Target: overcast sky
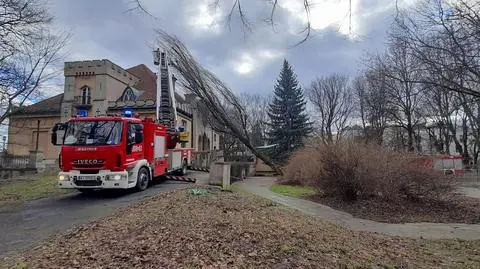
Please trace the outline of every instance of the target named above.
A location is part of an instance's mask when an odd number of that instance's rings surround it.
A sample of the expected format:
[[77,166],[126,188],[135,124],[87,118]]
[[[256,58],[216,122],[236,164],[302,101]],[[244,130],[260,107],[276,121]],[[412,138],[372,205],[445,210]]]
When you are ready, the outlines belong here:
[[[212,71],[237,92],[271,94],[284,57],[290,62],[298,76],[302,86],[308,86],[314,77],[336,73],[355,75],[359,69],[362,56],[367,52],[383,51],[386,32],[395,12],[394,0],[352,0],[352,23],[350,32],[348,0],[314,0],[311,13],[312,25],[315,30],[307,42],[292,48],[303,36],[298,34],[304,26],[305,18],[302,6],[303,0],[281,0],[274,18],[276,25],[275,30],[263,21],[270,14],[271,6],[267,0],[241,0],[242,6],[252,25],[252,32],[242,33],[237,12],[230,23],[230,30],[227,26],[225,16],[232,5],[233,0],[221,0],[219,8],[214,10],[210,4],[213,0],[144,0],[144,6],[152,13],[152,17],[140,12],[126,12],[132,5],[132,0],[50,0],[50,9],[58,25],[71,30],[73,36],[68,48],[67,61],[102,59],[106,58],[125,68],[143,63],[153,69],[151,47],[156,37],[154,29],[160,28],[179,37],[189,48],[202,64]],[[416,0],[399,0],[400,4],[409,5]]]

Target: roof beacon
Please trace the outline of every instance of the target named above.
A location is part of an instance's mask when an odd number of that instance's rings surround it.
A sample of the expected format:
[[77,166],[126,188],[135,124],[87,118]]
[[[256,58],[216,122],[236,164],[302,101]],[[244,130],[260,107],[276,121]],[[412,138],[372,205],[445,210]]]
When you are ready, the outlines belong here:
[[133,113],[133,111],[129,109],[128,110],[124,110],[124,117],[132,117]]

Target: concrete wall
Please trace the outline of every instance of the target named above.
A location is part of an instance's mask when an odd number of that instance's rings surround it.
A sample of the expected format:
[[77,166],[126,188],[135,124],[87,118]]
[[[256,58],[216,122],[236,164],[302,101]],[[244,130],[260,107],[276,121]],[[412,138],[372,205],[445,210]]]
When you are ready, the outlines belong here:
[[244,179],[255,175],[255,163],[251,162],[230,162],[231,168],[231,177],[234,179],[231,181],[237,180]]
[[255,174],[254,169],[254,163],[242,162],[213,162],[210,167],[208,184],[212,185],[223,186],[223,188],[230,187],[226,185],[228,185],[232,182],[245,179]]
[[59,148],[60,147],[50,144],[51,130],[54,124],[60,121],[60,116],[40,116],[38,117],[21,117],[23,118],[15,117],[11,118],[9,123],[8,140],[8,153],[13,155],[24,156],[29,155],[29,151],[35,150],[37,137],[37,123],[40,122],[38,150],[43,152],[45,159],[54,159],[58,158]]
[[104,80],[106,92],[103,96],[99,96],[98,99],[106,99],[111,101],[113,100],[117,100],[120,98],[124,91],[129,85],[122,82],[121,81],[114,78],[108,76],[104,76]]

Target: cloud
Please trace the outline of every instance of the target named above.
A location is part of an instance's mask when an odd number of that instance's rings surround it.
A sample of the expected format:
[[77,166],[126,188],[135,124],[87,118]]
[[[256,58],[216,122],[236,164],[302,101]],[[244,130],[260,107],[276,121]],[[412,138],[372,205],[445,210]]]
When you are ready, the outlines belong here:
[[250,75],[254,72],[262,72],[265,66],[266,66],[273,61],[280,58],[284,55],[283,51],[269,49],[265,48],[266,49],[259,49],[251,51],[247,51],[242,53],[237,57],[230,61],[231,67],[237,74],[241,76]]
[[[140,12],[125,12],[131,5],[131,1],[105,0],[90,0],[78,1],[50,0],[53,14],[58,25],[73,29],[74,33],[71,43],[68,47],[70,54],[66,60],[108,59],[126,68],[142,63],[153,69],[151,50],[156,38],[154,29],[161,29],[178,36],[190,49],[199,62],[210,70],[237,92],[253,92],[267,95],[273,91],[273,86],[278,75],[284,58],[289,60],[298,76],[302,85],[308,85],[314,77],[338,72],[353,75],[358,71],[360,57],[369,51],[381,51],[384,46],[385,33],[393,17],[395,8],[391,1],[379,0],[352,0],[352,36],[350,32],[348,0],[315,0],[311,14],[313,30],[311,39],[299,46],[291,47],[304,37],[299,33],[304,27],[305,20],[302,11],[301,0],[283,0],[275,12],[273,26],[264,21],[270,17],[271,4],[263,0],[246,0],[240,1],[251,27],[251,31],[243,27],[237,12],[233,13],[230,21],[225,19],[232,7],[233,1],[220,1],[218,7],[211,6],[212,0],[193,0],[171,1],[143,0],[144,6],[152,13],[153,17]],[[415,0],[404,0],[410,2]]]
[[205,0],[197,2],[197,5],[191,5],[186,11],[187,17],[189,17],[187,20],[188,24],[195,29],[201,30],[203,33],[208,32],[206,33],[220,34],[222,31],[219,21],[223,14],[222,10],[215,8],[210,1]]

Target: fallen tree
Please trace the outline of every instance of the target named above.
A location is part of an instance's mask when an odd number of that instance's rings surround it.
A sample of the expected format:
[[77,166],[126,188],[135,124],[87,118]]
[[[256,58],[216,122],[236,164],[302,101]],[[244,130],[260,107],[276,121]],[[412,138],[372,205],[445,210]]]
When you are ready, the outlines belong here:
[[161,30],[157,30],[159,37],[158,41],[159,45],[169,56],[171,60],[171,65],[179,73],[178,82],[190,93],[194,94],[197,100],[196,104],[198,109],[202,110],[207,120],[215,131],[231,136],[237,139],[242,143],[257,157],[279,174],[283,174],[280,168],[265,155],[257,150],[253,145],[252,140],[250,126],[251,115],[248,115],[246,108],[243,106],[240,100],[226,84],[219,79],[212,73],[200,65],[191,54],[187,48],[178,38],[167,33]]

